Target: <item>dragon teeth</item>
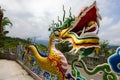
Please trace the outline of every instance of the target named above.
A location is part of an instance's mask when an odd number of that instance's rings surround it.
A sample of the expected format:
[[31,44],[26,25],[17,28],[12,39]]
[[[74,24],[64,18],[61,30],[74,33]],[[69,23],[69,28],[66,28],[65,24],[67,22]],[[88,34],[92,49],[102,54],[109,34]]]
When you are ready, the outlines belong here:
[[95,27],[97,27],[98,26],[96,22],[95,24],[91,25],[91,26],[86,28],[86,32],[87,31],[92,28]]
[[97,18],[97,24],[99,28],[100,25],[99,20]]
[[84,27],[81,34],[80,35],[81,38],[83,36],[85,31],[85,27]]
[[96,36],[97,37],[96,33],[88,32],[83,35],[84,36]]

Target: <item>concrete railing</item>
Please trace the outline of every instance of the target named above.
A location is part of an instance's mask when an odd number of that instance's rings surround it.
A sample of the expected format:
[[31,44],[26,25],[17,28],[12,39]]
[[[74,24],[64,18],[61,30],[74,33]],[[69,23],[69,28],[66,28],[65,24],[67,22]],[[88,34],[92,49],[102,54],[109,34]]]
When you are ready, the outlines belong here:
[[42,80],[39,76],[34,73],[26,66],[19,60],[16,60],[23,68],[25,70],[30,74],[30,77],[31,75],[33,79],[34,78],[36,80]]

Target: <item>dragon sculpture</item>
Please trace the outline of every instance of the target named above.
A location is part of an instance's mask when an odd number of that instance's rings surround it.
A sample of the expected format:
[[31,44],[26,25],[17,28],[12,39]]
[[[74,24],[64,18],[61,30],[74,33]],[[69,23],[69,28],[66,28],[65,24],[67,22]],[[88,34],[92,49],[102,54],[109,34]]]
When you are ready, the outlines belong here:
[[[87,74],[92,75],[93,75],[99,72],[103,72],[103,80],[117,80],[116,74],[115,76],[111,70],[111,69],[107,63],[102,65],[98,65],[94,70],[90,71],[87,68],[82,58],[87,56],[99,48],[99,37],[97,36],[99,29],[99,19],[101,19],[100,15],[99,15],[97,6],[95,1],[91,6],[85,8],[81,11],[77,17],[74,17],[71,15],[71,11],[69,17],[65,19],[65,11],[63,7],[64,14],[63,17],[63,21],[59,20],[59,16],[58,18],[58,22],[60,23],[54,23],[54,21],[52,25],[49,29],[51,32],[49,40],[49,45],[48,49],[49,55],[47,56],[43,56],[41,55],[36,47],[37,46],[31,45],[27,46],[27,52],[28,54],[30,50],[34,55],[36,60],[41,68],[46,71],[56,75],[57,76],[59,80],[88,80],[83,76],[81,75],[79,70],[75,65],[76,62],[80,62],[82,64],[83,68]],[[73,49],[69,52],[71,52],[75,55],[76,52],[82,48],[84,48],[84,51],[81,52],[78,59],[73,60],[71,68],[70,69],[72,70],[69,70],[69,66],[66,57],[60,51],[56,49],[54,41],[55,42],[56,40],[65,41],[69,41],[73,47]]]
[[115,54],[111,55],[108,59],[108,63],[109,63],[112,69],[115,73],[120,74],[120,47],[118,47]]

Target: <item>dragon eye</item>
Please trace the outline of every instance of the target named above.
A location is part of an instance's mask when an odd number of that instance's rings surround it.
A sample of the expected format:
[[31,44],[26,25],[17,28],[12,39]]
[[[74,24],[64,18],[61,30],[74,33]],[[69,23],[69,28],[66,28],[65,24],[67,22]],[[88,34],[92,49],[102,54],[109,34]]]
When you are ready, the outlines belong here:
[[57,31],[53,34],[55,34],[55,36],[59,36],[59,31]]

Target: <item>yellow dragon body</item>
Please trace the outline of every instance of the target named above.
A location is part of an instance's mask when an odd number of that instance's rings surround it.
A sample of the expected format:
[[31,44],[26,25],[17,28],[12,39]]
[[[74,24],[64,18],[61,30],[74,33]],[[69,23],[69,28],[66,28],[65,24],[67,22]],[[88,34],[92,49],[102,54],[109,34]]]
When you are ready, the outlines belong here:
[[44,57],[40,56],[40,55],[35,46],[34,45],[30,45],[27,47],[28,51],[30,50],[34,55],[37,62],[42,69],[51,73],[57,75],[57,76],[59,79],[60,80],[66,80],[64,73],[66,72],[68,64],[66,59],[62,53],[54,48],[53,42],[54,40],[54,35],[51,35],[49,47],[51,47],[49,49],[49,53],[48,57]]

